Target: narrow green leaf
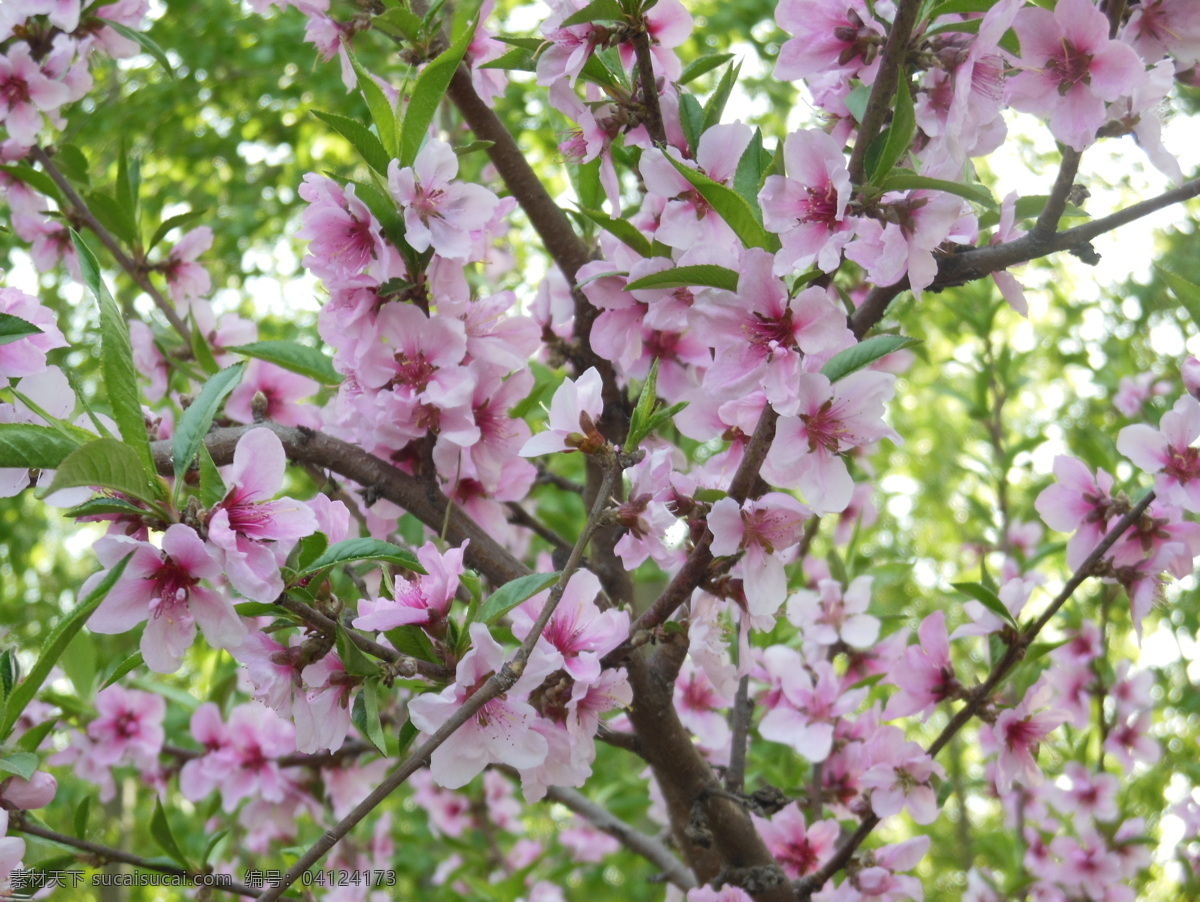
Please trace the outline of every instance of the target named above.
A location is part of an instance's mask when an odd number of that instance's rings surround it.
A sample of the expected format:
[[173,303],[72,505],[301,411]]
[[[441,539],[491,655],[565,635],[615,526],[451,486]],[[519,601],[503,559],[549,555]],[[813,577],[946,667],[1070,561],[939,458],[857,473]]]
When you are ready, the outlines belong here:
[[700,286],[717,288],[729,291],[737,291],[739,274],[732,270],[713,264],[697,264],[669,269],[647,275],[627,284],[626,290],[659,289]]
[[1200,329],[1200,287],[1176,273],[1156,265],[1155,268],[1163,278],[1171,292],[1187,311],[1196,326]]
[[395,111],[391,103],[379,85],[363,67],[348,46],[346,51],[356,74],[358,86],[364,97],[382,144],[390,157],[396,157],[398,146],[398,132]]
[[771,153],[766,150],[763,144],[761,129],[756,128],[751,141],[739,161],[735,173],[733,183],[734,190],[746,200],[761,222],[761,211],[759,207],[758,196],[773,159]]
[[381,698],[380,700],[381,686],[377,680],[370,680],[364,684],[361,694],[364,698],[365,706],[365,719],[366,729],[364,735],[382,754],[388,754],[387,741],[380,718]]
[[245,367],[245,363],[237,363],[219,372],[207,381],[192,403],[183,412],[178,422],[172,442],[174,472],[177,485],[181,485],[184,476],[191,465],[211,426],[214,418],[226,397],[241,380]]
[[579,163],[569,162],[566,167],[577,197],[579,207],[593,209],[597,208],[604,202],[604,193],[600,178],[601,159],[598,157],[587,163]]
[[75,809],[73,820],[74,835],[79,838],[85,838],[87,834],[87,829],[90,811],[91,796],[85,795],[82,801]]
[[226,350],[272,363],[290,371],[306,376],[325,385],[335,385],[343,382],[343,377],[335,371],[330,358],[317,349],[293,341],[283,340],[271,340],[230,347]]
[[161,65],[170,78],[174,79],[175,75],[173,67],[163,49],[145,33],[134,30],[122,24],[109,20],[101,19],[105,24],[123,37],[138,44]]
[[14,751],[0,756],[0,772],[15,775],[25,780],[29,780],[36,771],[40,762],[38,756],[32,752],[22,751]]
[[892,119],[891,123],[884,133],[885,137],[878,156],[869,170],[872,181],[877,183],[890,173],[897,163],[906,155],[916,132],[916,124],[914,107],[909,87],[907,74],[902,73],[898,83]]
[[122,133],[119,146],[116,192],[116,200],[123,213],[128,217],[131,233],[130,243],[136,245],[141,241],[138,229],[138,208],[140,181],[140,168],[136,160],[131,161],[129,157],[126,137]]
[[398,627],[385,631],[385,635],[394,648],[401,654],[431,663],[438,663],[438,656],[435,648],[425,632],[418,627],[409,625]]
[[495,622],[521,603],[554,584],[560,576],[560,572],[532,574],[510,581],[491,594],[480,608],[477,618],[479,622],[489,625]]
[[314,561],[302,570],[298,571],[298,576],[303,577],[330,567],[361,560],[373,560],[387,562],[418,573],[426,572],[411,552],[390,543],[370,538],[354,538],[333,544]]
[[601,228],[613,235],[643,257],[651,257],[651,245],[649,240],[634,226],[629,221],[622,219],[615,219],[600,211],[581,208],[581,213]]
[[980,583],[970,582],[952,583],[955,590],[970,597],[984,605],[988,610],[1012,626],[1017,627],[1016,621],[998,596]]
[[720,122],[727,102],[740,73],[741,65],[740,62],[727,68],[714,92],[704,107],[704,119],[701,134]]
[[668,421],[688,406],[689,402],[678,402],[670,406],[656,411],[650,416],[646,424],[646,435],[652,434],[661,426]]
[[59,170],[70,180],[77,183],[86,185],[89,181],[88,164],[87,158],[76,145],[68,143],[56,145],[54,156],[54,161]]
[[229,835],[230,831],[227,829],[220,830],[213,834],[206,844],[199,863],[201,868],[206,868],[212,856],[218,845]]
[[413,88],[401,128],[399,161],[401,166],[411,166],[415,160],[444,94],[474,35],[474,25],[466,28],[457,41],[431,61],[419,75]]
[[476,67],[482,69],[495,69],[507,71],[536,71],[536,64],[533,52],[519,47],[514,48],[495,59]]
[[682,92],[679,99],[679,107],[681,126],[689,147],[694,155],[697,151],[704,124],[704,112],[697,98],[690,93]]
[[38,192],[57,201],[60,197],[58,187],[50,177],[42,171],[34,169],[27,165],[10,165],[0,165],[0,170],[32,188]]
[[718,215],[727,223],[745,247],[758,247],[773,252],[779,249],[778,238],[765,230],[747,201],[734,191],[668,155],[664,156],[701,195]]
[[234,605],[238,616],[245,617],[249,617],[270,616],[274,617],[280,615],[282,609],[276,605],[271,603],[257,602],[241,602]]
[[52,427],[25,423],[0,423],[0,468],[26,468],[55,469],[74,451],[83,444]]
[[44,330],[25,319],[6,313],[0,313],[0,346],[9,344],[32,335],[42,334]]
[[104,679],[101,689],[105,688],[116,683],[128,674],[143,665],[144,661],[143,657],[140,651],[129,656],[119,663]]
[[419,734],[419,730],[412,724],[411,720],[406,720],[399,730],[398,742],[399,744],[398,750],[392,756],[397,758],[405,754],[416,738]]
[[422,19],[407,9],[400,7],[396,7],[388,10],[372,19],[372,26],[393,37],[402,37],[411,42],[417,43],[421,38],[423,26]]
[[180,866],[186,869],[191,869],[191,865],[181,849],[173,834],[159,798],[155,799],[155,810],[151,820],[150,828],[152,837],[158,846],[174,861]]
[[628,434],[624,449],[627,453],[635,450],[648,433],[647,423],[657,403],[656,387],[659,361],[656,357],[652,363],[648,374],[643,386],[637,403],[631,415]]
[[201,208],[170,217],[162,222],[154,233],[147,247],[147,251],[152,249],[174,228],[181,226],[206,214],[208,208]]
[[488,140],[475,140],[465,145],[453,148],[457,157],[461,158],[475,152],[484,151],[493,146],[496,142]]
[[836,382],[848,375],[895,351],[920,343],[919,340],[897,335],[879,335],[865,339],[852,347],[838,353],[823,366],[821,371],[832,382]]
[[364,654],[351,639],[346,629],[340,623],[337,628],[335,639],[339,656],[347,672],[352,675],[362,677],[372,677],[379,674],[379,666]]
[[342,115],[313,110],[313,115],[330,126],[345,138],[373,170],[385,177],[392,157],[387,151],[378,137],[360,122]]
[[565,28],[602,20],[606,21],[621,20],[625,17],[625,12],[615,0],[594,0],[564,20],[559,27]]
[[90,517],[111,514],[134,517],[140,517],[146,513],[145,509],[122,499],[106,497],[95,497],[65,512],[65,516],[72,518]]
[[101,361],[106,393],[121,435],[125,443],[134,453],[141,466],[143,485],[138,497],[162,498],[161,482],[157,477],[141,405],[129,331],[122,312],[102,281],[97,260],[90,248],[75,231],[71,235],[78,254],[80,268],[85,281],[99,304],[102,345]]
[[147,483],[136,452],[121,440],[102,438],[83,445],[72,452],[59,463],[52,484],[41,494],[45,496],[65,488],[90,487],[112,490],[146,502],[155,503],[160,500],[157,494],[148,490]]
[[51,718],[25,731],[17,741],[16,746],[24,751],[36,753],[44,740],[55,728],[58,724],[58,716],[52,716]]
[[20,716],[41,687],[69,643],[104,599],[123,573],[131,555],[127,556],[110,569],[79,605],[52,630],[41,644],[41,655],[25,679],[16,685],[6,701],[3,718],[0,722],[0,742],[7,739]]
[[213,354],[203,330],[197,322],[193,311],[189,311],[188,320],[190,328],[190,343],[193,355],[197,363],[204,372],[211,376],[219,372],[221,368]]
[[297,545],[295,558],[297,569],[303,570],[308,567],[326,551],[329,545],[328,538],[323,532],[315,532],[301,539]]
[[198,452],[199,464],[199,476],[200,498],[201,504],[205,507],[212,507],[221,501],[227,495],[227,489],[215,464],[207,448],[201,445]]
[[941,191],[952,194],[981,205],[990,209],[997,209],[998,205],[994,197],[986,187],[977,183],[963,183],[931,178],[904,171],[894,171],[883,180],[880,186],[884,191],[929,190]]
[[684,68],[675,84],[683,85],[718,67],[733,58],[734,53],[719,53],[717,54],[709,54],[696,58]]
[[136,226],[132,210],[123,205],[119,200],[100,192],[89,192],[83,195],[89,209],[104,226],[125,244],[133,246],[138,239]]
[[18,672],[16,660],[12,649],[5,649],[0,655],[0,693],[4,700],[8,698],[17,682]]
[[1031,644],[1022,662],[1026,664],[1037,660],[1054,650],[1062,646],[1071,641],[1071,636],[1057,641],[1037,642]]

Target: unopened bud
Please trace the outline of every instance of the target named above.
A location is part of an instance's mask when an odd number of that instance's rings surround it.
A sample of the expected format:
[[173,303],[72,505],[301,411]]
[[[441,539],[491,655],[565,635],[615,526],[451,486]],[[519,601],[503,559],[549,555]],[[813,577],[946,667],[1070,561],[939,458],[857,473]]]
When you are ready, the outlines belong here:
[[251,408],[252,418],[255,423],[260,423],[265,420],[269,406],[269,401],[265,394],[261,391],[256,391],[252,399]]
[[1182,366],[1182,376],[1184,387],[1193,397],[1200,398],[1200,361],[1195,357],[1189,356],[1184,362]]
[[18,777],[11,777],[0,794],[0,802],[9,807],[25,810],[41,808],[47,805],[54,799],[57,788],[56,779],[50,774],[38,771],[28,780]]

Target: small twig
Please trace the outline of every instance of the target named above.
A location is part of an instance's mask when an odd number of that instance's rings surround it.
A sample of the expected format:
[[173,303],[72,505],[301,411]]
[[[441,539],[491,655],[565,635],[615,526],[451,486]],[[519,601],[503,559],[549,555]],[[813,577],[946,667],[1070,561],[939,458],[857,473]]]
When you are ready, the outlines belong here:
[[1074,184],[1081,158],[1080,152],[1068,147],[1064,149],[1059,171],[1046,203],[1033,228],[1030,233],[1043,238],[1054,234],[1068,202],[1068,197]]
[[152,300],[156,306],[186,344],[190,344],[190,332],[187,326],[175,311],[172,305],[152,283],[141,266],[126,254],[115,238],[98,220],[85,202],[53,162],[49,154],[42,147],[34,147],[31,154],[41,165],[74,209],[75,216],[92,231],[121,267]]
[[645,17],[636,27],[632,40],[635,52],[641,98],[645,111],[644,124],[653,143],[658,146],[665,146],[667,142],[659,100],[656,80],[654,76],[650,42]]
[[910,39],[922,4],[920,0],[901,0],[884,46],[878,70],[855,142],[848,168],[852,182],[857,185],[863,183],[865,176],[865,159],[869,147],[881,130],[885,116],[893,99],[906,58]]
[[748,674],[742,676],[739,681],[732,710],[730,716],[732,734],[729,765],[726,770],[724,782],[725,788],[729,793],[740,794],[744,789],[744,784],[751,705],[748,690],[748,682],[749,678]]
[[507,502],[506,506],[509,512],[508,521],[513,524],[528,528],[545,541],[559,550],[566,551],[571,548],[571,544],[531,515],[518,502]]
[[10,829],[76,849],[102,860],[124,863],[145,870],[190,879],[197,888],[206,887],[252,898],[262,898],[264,893],[224,875],[210,874],[206,872],[187,870],[170,865],[155,863],[118,849],[67,835],[29,822],[23,812],[15,811],[10,814]]

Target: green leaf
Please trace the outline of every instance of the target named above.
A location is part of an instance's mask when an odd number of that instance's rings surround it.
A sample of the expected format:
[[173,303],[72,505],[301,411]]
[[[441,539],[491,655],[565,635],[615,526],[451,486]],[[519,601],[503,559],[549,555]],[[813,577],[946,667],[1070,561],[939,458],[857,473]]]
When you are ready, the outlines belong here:
[[190,329],[190,346],[196,362],[203,372],[211,376],[219,372],[221,368],[217,362],[210,348],[203,329],[196,320],[194,309],[188,313],[188,322]]
[[0,702],[8,698],[18,678],[18,670],[16,660],[12,649],[5,649],[0,655],[0,694],[2,698]]
[[154,233],[147,247],[147,251],[151,250],[173,229],[201,217],[207,213],[207,208],[200,208],[170,217],[162,222]]
[[73,820],[74,835],[79,838],[85,838],[87,833],[87,828],[90,811],[91,796],[85,795],[82,801],[75,809]]
[[174,70],[166,54],[161,47],[146,34],[132,29],[122,24],[109,20],[101,19],[105,24],[123,37],[136,43],[159,63],[170,78],[174,79],[175,75]]
[[720,53],[716,54],[706,54],[692,61],[684,68],[675,84],[683,85],[718,67],[733,58],[734,53]]
[[659,360],[654,358],[635,407],[630,418],[629,430],[624,449],[627,453],[634,451],[649,432],[647,425],[657,403],[657,397],[656,388]]
[[360,677],[372,677],[379,674],[379,665],[366,656],[351,639],[349,633],[342,625],[338,624],[335,637],[338,652],[347,673]]
[[95,497],[65,512],[65,517],[76,518],[115,514],[120,516],[139,517],[146,514],[146,510],[122,499],[106,497]]
[[212,424],[214,418],[226,397],[242,379],[245,363],[237,363],[217,373],[207,381],[193,402],[183,412],[178,422],[172,442],[173,467],[177,486],[182,486],[183,478],[196,456]]
[[14,751],[0,756],[0,772],[16,775],[25,780],[29,780],[36,771],[40,762],[38,756],[32,752],[20,751]]
[[895,166],[906,154],[916,133],[916,119],[907,74],[903,73],[898,83],[891,125],[881,134],[882,144],[875,159],[867,164],[872,182],[878,183],[882,178],[890,173]]
[[720,122],[725,107],[734,86],[740,73],[741,65],[740,62],[727,68],[714,92],[710,97],[704,108],[704,119],[701,134]]
[[358,121],[342,115],[313,110],[313,115],[330,126],[345,138],[355,149],[371,169],[386,177],[389,165],[392,158],[379,139],[365,126]]
[[404,722],[399,731],[399,746],[393,757],[403,756],[419,734],[419,730],[409,719]]
[[838,353],[822,367],[821,372],[832,382],[836,382],[848,375],[895,351],[920,343],[917,339],[896,335],[879,335],[865,339],[852,347]]
[[19,317],[5,313],[0,313],[0,346],[5,345],[36,334],[43,334],[44,330],[30,322]]
[[395,7],[373,18],[372,26],[393,37],[402,37],[411,42],[416,43],[421,39],[423,27],[422,19],[407,9],[400,7]]
[[1027,664],[1037,660],[1054,650],[1073,640],[1069,637],[1060,640],[1032,643],[1023,659],[1023,663]]
[[144,662],[143,656],[140,651],[127,657],[116,666],[111,673],[106,676],[100,689],[102,689],[114,684],[131,672],[142,666]]
[[514,47],[514,48],[495,59],[476,67],[482,69],[495,69],[507,71],[536,71],[536,63],[532,52],[524,48]]
[[454,147],[454,152],[460,159],[465,156],[478,151],[484,151],[493,146],[496,142],[488,140],[475,140],[463,146]]
[[880,186],[884,191],[929,190],[940,191],[958,196],[991,209],[999,208],[996,200],[986,187],[977,183],[963,183],[931,178],[904,171],[896,171],[885,177]]
[[643,257],[651,257],[651,243],[638,229],[625,219],[615,219],[608,216],[604,213],[596,210],[581,208],[581,213],[601,228],[613,235]]
[[211,507],[223,500],[228,491],[212,458],[206,447],[201,445],[198,455],[199,459],[199,476],[200,498],[201,504],[205,507]]
[[151,820],[150,828],[152,837],[158,846],[174,861],[182,867],[190,870],[192,866],[182,851],[172,832],[161,803],[161,799],[156,797],[155,804],[155,810]]
[[98,192],[89,192],[84,195],[87,206],[100,222],[105,227],[124,243],[131,246],[137,243],[138,237],[133,211],[111,196]]
[[491,625],[521,603],[557,582],[561,572],[533,574],[518,578],[507,583],[491,594],[479,609],[477,620],[487,625]]
[[25,165],[0,165],[0,170],[32,188],[38,192],[58,201],[59,197],[59,189],[52,179],[45,173]]
[[668,269],[641,277],[627,284],[626,290],[659,289],[699,286],[711,287],[735,292],[738,286],[739,274],[732,270],[713,264],[698,264]]
[[321,532],[316,532],[302,538],[298,543],[295,556],[297,569],[303,570],[320,557],[327,549],[329,544],[327,536]]
[[335,385],[343,382],[343,377],[335,371],[330,358],[317,349],[290,340],[271,340],[230,347],[225,350],[268,362],[315,380],[323,385]]
[[1,423],[0,428],[0,468],[26,468],[55,469],[74,451],[82,444],[53,427],[21,423]]
[[600,169],[601,161],[598,157],[587,163],[577,163],[571,162],[567,164],[568,173],[579,201],[579,208],[596,208],[602,204],[604,197],[603,187],[600,180]]
[[120,578],[132,553],[109,570],[79,605],[52,630],[41,643],[41,654],[26,678],[16,685],[6,701],[0,727],[0,742],[7,739],[20,716],[41,687],[67,646]]
[[761,213],[758,200],[758,194],[761,189],[767,173],[773,162],[772,154],[764,149],[761,130],[756,128],[751,141],[740,159],[736,169],[733,182],[734,190],[748,202],[753,210],[757,211],[761,222]]
[[67,143],[57,145],[54,154],[54,161],[59,170],[70,180],[80,184],[88,184],[89,180],[88,170],[89,166],[86,156],[76,145]]
[[559,27],[566,28],[600,20],[612,21],[624,19],[625,15],[624,11],[616,0],[593,0],[586,6],[564,20]]
[[678,402],[670,406],[656,411],[650,416],[646,424],[646,435],[654,433],[660,426],[669,421],[676,415],[688,406],[690,402]]
[[772,252],[779,248],[778,238],[765,230],[758,220],[752,207],[738,193],[668,155],[663,155],[701,195],[734,232],[744,246],[762,248]]
[[44,740],[55,728],[58,724],[58,716],[54,716],[24,732],[17,742],[17,747],[24,751],[36,753]]
[[201,868],[206,868],[210,859],[217,847],[230,833],[229,829],[220,830],[213,834],[206,844],[199,862]]
[[72,230],[71,235],[78,254],[81,274],[99,304],[102,345],[101,362],[106,393],[116,422],[126,445],[134,454],[142,471],[140,497],[164,498],[161,480],[157,476],[142,410],[129,332],[123,313],[102,281],[96,257],[80,236]]
[[279,616],[282,609],[278,606],[272,603],[256,602],[241,602],[234,605],[238,616],[245,617],[272,616],[272,617]]
[[353,702],[351,719],[362,735],[382,754],[388,755],[387,742],[380,719],[379,683],[375,680],[367,680]]
[[121,440],[102,438],[80,446],[60,462],[51,485],[42,492],[42,498],[65,488],[90,487],[112,490],[154,504],[160,499],[147,489],[147,482],[136,452]]
[[394,648],[401,654],[431,663],[439,663],[439,657],[431,641],[424,631],[413,625],[399,626],[385,631],[385,635]]
[[1200,287],[1181,276],[1156,264],[1155,268],[1163,278],[1171,292],[1187,311],[1195,325],[1200,329]]
[[679,105],[681,125],[689,147],[695,155],[703,129],[704,119],[704,112],[697,98],[690,93],[680,93]]
[[300,578],[334,566],[361,560],[375,560],[391,563],[406,569],[422,574],[426,572],[411,552],[390,543],[370,538],[356,538],[342,541],[332,545],[312,563],[297,573]]
[[467,27],[457,41],[431,61],[421,72],[414,85],[401,127],[399,160],[402,167],[412,166],[426,136],[443,96],[469,45],[475,31],[474,27]]
[[138,228],[138,198],[140,186],[140,167],[136,159],[131,161],[128,154],[126,136],[122,134],[119,145],[116,191],[115,196],[119,207],[128,218],[132,237],[130,243],[137,246],[140,241],[140,234]]
[[1013,627],[1017,626],[1016,621],[1003,603],[995,593],[979,583],[972,582],[952,583],[954,589],[978,601],[991,612]]
[[398,149],[398,133],[396,116],[392,104],[379,85],[362,66],[347,45],[346,51],[357,77],[358,86],[363,95],[384,148],[390,157],[395,157]]

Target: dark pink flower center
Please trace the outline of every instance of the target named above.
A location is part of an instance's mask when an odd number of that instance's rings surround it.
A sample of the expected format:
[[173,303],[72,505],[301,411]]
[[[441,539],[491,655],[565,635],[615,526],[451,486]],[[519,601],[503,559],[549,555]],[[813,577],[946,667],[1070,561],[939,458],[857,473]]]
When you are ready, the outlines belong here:
[[348,221],[345,225],[337,256],[345,256],[345,263],[352,268],[360,268],[366,265],[374,254],[375,243],[370,220],[360,220],[352,215],[348,215]]
[[827,400],[814,415],[801,415],[809,441],[810,451],[816,451],[820,446],[834,454],[839,453],[842,435],[846,432],[843,422],[832,410],[832,402]]
[[436,370],[435,366],[424,357],[423,353],[418,352],[415,357],[409,358],[405,352],[397,352],[395,356],[396,372],[392,381],[393,385],[403,385],[418,393],[424,391]]
[[798,876],[802,876],[814,869],[818,861],[818,855],[806,838],[789,842],[780,857],[785,864],[790,864],[796,871]]
[[31,96],[27,81],[22,77],[11,75],[0,86],[0,99],[9,109],[31,102]]
[[778,349],[796,349],[796,344],[791,309],[787,308],[779,318],[770,319],[757,312],[753,313],[753,318],[743,321],[742,329],[750,342],[761,350],[765,350],[769,354]]
[[1042,730],[1028,718],[1012,721],[1007,724],[1004,731],[1004,741],[1007,748],[1012,749],[1028,749],[1037,743],[1042,737]]
[[135,712],[126,710],[121,712],[116,718],[113,725],[114,731],[119,738],[124,739],[130,739],[140,735],[140,720],[138,716]]
[[1170,458],[1164,468],[1164,472],[1180,483],[1186,483],[1193,479],[1200,477],[1200,449],[1188,447],[1180,449],[1172,446]]
[[1061,42],[1059,53],[1047,60],[1045,68],[1048,74],[1060,83],[1058,89],[1060,95],[1065,95],[1078,84],[1089,82],[1092,56],[1081,51],[1064,38]]
[[181,567],[168,559],[158,570],[154,576],[155,588],[150,607],[152,616],[158,617],[165,611],[172,610],[180,605],[185,605],[191,588],[196,584],[197,580]]
[[428,192],[422,189],[418,191],[411,205],[421,220],[427,222],[431,218],[441,216],[439,209],[445,192],[439,188]]
[[822,188],[805,188],[807,197],[799,202],[800,215],[796,218],[799,223],[817,222],[832,226],[837,222],[838,208],[838,198],[835,186],[830,182]]

